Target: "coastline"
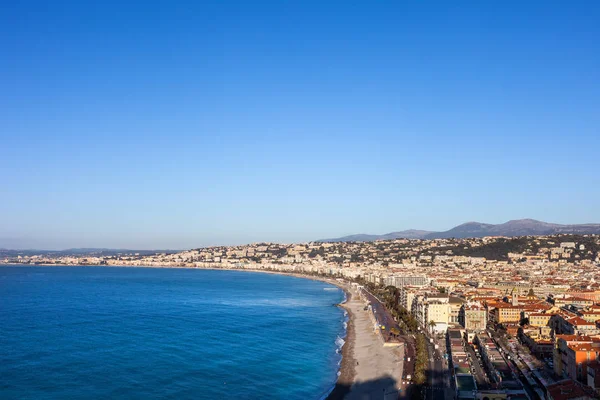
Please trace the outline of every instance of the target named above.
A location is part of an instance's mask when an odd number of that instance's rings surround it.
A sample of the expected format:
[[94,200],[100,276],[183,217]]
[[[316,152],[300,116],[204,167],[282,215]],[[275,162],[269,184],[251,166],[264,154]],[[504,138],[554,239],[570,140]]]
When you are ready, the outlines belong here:
[[[382,363],[371,358],[387,358],[381,351],[386,351],[377,336],[373,334],[372,325],[366,313],[362,308],[364,304],[357,296],[352,293],[350,286],[346,281],[338,281],[335,277],[316,276],[280,271],[245,269],[211,268],[199,268],[180,266],[151,266],[81,265],[92,267],[125,268],[167,268],[250,272],[254,272],[288,276],[324,282],[336,286],[345,292],[346,297],[345,301],[337,306],[345,310],[348,316],[344,341],[341,351],[342,357],[338,372],[338,377],[331,391],[321,399],[328,400],[338,400],[360,396],[374,391],[374,386],[380,393],[382,388],[386,391],[394,389],[395,381],[390,375],[400,377],[402,372],[394,371],[394,367],[390,366],[390,361]],[[0,264],[7,266],[27,267],[38,266],[79,267],[76,265],[45,264],[47,265]],[[394,364],[401,355],[393,354]],[[373,350],[380,355],[372,354]]]
[[356,375],[354,354],[354,346],[356,338],[354,323],[354,316],[351,309],[346,304],[352,299],[352,294],[348,289],[341,287],[346,293],[346,301],[338,306],[342,308],[347,312],[348,316],[346,331],[345,343],[342,347],[342,358],[338,378],[334,387],[325,400],[341,400],[349,393],[354,382]]

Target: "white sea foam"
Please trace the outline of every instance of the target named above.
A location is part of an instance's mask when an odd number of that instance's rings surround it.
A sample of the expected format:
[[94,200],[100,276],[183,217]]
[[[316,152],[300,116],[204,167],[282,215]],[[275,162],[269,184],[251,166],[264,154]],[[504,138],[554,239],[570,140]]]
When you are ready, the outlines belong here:
[[[336,350],[336,354],[340,355],[342,348],[345,343],[345,340],[339,336],[335,339],[335,343],[337,346]],[[325,392],[319,400],[326,400],[330,393],[334,390],[335,386],[335,385],[336,384],[332,385],[330,389]],[[339,378],[341,375],[341,369],[340,369],[342,361],[341,355],[337,363],[338,370],[335,375]],[[346,322],[344,322],[344,330],[346,330],[347,326]],[[347,314],[344,310],[344,313],[347,317]],[[346,333],[345,331],[344,334]]]

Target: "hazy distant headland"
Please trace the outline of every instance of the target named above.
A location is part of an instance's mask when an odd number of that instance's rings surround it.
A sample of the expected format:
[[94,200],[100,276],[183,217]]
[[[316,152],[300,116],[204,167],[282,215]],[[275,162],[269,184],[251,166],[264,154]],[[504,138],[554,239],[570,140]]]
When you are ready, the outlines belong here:
[[145,256],[159,253],[172,254],[182,250],[144,250],[122,249],[96,248],[75,248],[60,250],[25,249],[10,249],[0,248],[0,257],[34,256],[39,255],[56,257],[67,256],[86,256],[107,257],[125,255],[130,255]]

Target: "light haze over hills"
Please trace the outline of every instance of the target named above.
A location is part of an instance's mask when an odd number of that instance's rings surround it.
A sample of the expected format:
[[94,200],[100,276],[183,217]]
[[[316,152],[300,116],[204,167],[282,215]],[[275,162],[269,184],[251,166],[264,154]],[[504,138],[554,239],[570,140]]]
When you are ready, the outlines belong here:
[[439,232],[434,232],[419,230],[408,230],[379,235],[359,234],[330,239],[318,240],[321,242],[333,242],[366,241],[383,240],[403,238],[410,239],[462,238],[493,236],[517,236],[548,235],[565,233],[572,234],[600,234],[600,224],[572,224],[566,225],[543,222],[532,219],[523,219],[519,220],[512,220],[502,224],[490,224],[475,222],[468,222],[457,226],[447,231]]
[[[535,236],[561,234],[600,234],[600,224],[595,223],[581,224],[561,224],[549,223],[532,219],[519,219],[500,224],[492,224],[476,222],[467,222],[446,231],[438,232],[412,229],[387,233],[379,235],[375,234],[356,234],[335,238],[315,240],[318,242],[366,242],[379,240],[408,239],[468,238],[474,238],[490,236],[503,236],[507,237],[522,236]],[[158,253],[175,253],[181,251],[173,249],[167,250],[149,249],[143,250],[96,248],[77,248],[61,250],[23,249],[9,249],[0,247],[0,256],[32,255],[41,254],[66,255],[94,254],[100,256],[137,253],[142,255]],[[209,246],[195,246],[199,247],[211,247]],[[269,242],[268,240],[257,242]]]

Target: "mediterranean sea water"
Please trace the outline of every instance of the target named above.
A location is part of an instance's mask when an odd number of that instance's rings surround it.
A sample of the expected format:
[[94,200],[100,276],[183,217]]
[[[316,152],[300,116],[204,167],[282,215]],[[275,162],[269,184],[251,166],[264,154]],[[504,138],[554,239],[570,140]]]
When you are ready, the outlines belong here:
[[339,338],[344,336],[344,312],[334,305],[344,300],[344,291],[326,283],[287,276],[249,272],[146,268],[0,266],[0,399],[321,399],[329,392],[335,383],[340,360]]

